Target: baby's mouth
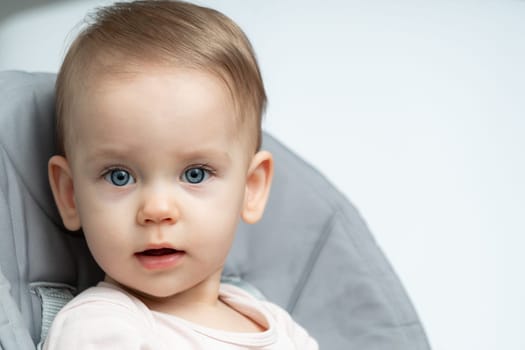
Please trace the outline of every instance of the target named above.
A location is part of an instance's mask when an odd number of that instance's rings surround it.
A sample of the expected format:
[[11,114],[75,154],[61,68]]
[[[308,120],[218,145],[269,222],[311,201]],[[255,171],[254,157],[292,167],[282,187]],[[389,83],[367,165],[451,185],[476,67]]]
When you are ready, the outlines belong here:
[[175,254],[182,251],[170,248],[160,248],[158,249],[148,249],[141,252],[135,253],[139,255],[150,256],[161,256],[166,255]]
[[156,248],[152,249],[147,249],[143,251],[135,253],[135,255],[141,265],[148,270],[162,270],[174,267],[176,265],[183,259],[185,255],[184,251],[171,248]]

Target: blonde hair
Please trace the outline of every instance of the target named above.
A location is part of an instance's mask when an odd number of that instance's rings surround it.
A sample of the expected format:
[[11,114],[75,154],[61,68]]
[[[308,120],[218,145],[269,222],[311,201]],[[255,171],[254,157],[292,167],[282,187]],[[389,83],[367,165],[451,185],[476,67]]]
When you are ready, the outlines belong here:
[[229,18],[215,10],[180,1],[160,0],[143,0],[139,1],[116,3],[110,6],[98,9],[91,17],[91,23],[81,31],[68,50],[57,77],[56,93],[57,132],[59,152],[64,155],[68,141],[66,130],[70,131],[67,115],[71,112],[70,107],[81,85],[91,77],[97,74],[109,74],[113,71],[125,69],[131,65],[144,63],[206,70],[218,76],[226,83],[235,104],[240,123],[249,122],[254,137],[252,143],[257,151],[261,143],[261,120],[266,104],[266,95],[261,75],[252,46],[243,31]]

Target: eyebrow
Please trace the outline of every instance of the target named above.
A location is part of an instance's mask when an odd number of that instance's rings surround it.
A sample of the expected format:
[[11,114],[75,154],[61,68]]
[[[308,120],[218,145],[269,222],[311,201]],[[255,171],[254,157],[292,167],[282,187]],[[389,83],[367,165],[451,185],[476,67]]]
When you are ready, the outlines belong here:
[[174,157],[183,161],[187,161],[195,159],[217,159],[217,158],[230,162],[232,158],[230,154],[224,151],[220,151],[214,148],[203,148],[201,149],[197,149],[189,151],[181,152],[175,152]]
[[[197,148],[189,151],[177,151],[173,152],[173,158],[183,162],[186,161],[204,159],[202,160],[214,159],[218,158],[231,163],[232,157],[227,151],[220,151],[214,148]],[[101,158],[126,158],[134,155],[138,153],[137,151],[129,148],[109,147],[98,147],[94,150],[89,152],[86,157],[86,161],[91,162],[95,161]]]
[[101,158],[112,158],[110,157],[120,158],[127,157],[131,151],[122,148],[108,147],[96,147],[95,149],[88,152],[86,157],[86,161],[90,162],[95,161]]

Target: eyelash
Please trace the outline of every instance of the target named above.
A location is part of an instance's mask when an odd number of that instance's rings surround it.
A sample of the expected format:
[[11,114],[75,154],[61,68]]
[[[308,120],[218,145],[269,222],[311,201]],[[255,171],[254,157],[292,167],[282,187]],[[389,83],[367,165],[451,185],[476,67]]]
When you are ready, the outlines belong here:
[[208,164],[210,163],[202,163],[200,164],[193,164],[189,166],[186,167],[183,172],[193,168],[200,168],[206,171],[211,175],[215,175],[216,171]]

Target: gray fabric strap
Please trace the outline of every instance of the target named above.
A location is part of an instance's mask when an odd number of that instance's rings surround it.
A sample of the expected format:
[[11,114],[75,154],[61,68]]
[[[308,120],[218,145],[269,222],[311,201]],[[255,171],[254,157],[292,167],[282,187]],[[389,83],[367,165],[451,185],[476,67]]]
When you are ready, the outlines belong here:
[[68,285],[49,283],[43,283],[35,283],[31,285],[31,289],[40,297],[42,306],[42,313],[41,330],[40,341],[37,348],[40,349],[44,342],[53,321],[56,315],[63,307],[67,303],[74,297],[74,288]]
[[17,305],[12,297],[10,292],[11,288],[8,280],[4,276],[0,268],[0,349],[5,350],[34,350],[35,348],[30,334],[23,320]]

